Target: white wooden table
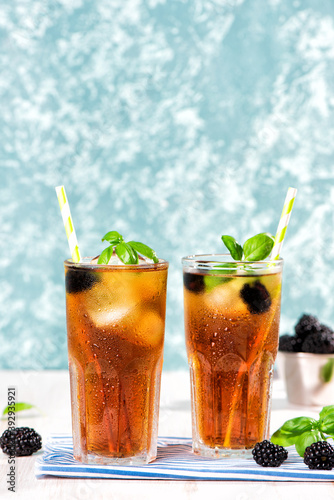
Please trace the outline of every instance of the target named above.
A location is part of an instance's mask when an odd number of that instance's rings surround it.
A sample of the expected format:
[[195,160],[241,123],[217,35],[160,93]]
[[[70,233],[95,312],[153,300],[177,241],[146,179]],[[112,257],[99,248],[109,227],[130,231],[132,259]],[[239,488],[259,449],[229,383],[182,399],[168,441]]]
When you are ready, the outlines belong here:
[[[6,476],[9,472],[7,456],[0,451],[0,498],[35,499],[93,499],[156,499],[166,498],[173,499],[226,499],[245,500],[266,498],[281,499],[334,499],[334,483],[296,483],[225,481],[179,481],[80,479],[67,479],[51,477],[36,479],[34,473],[34,462],[37,455],[42,455],[42,450],[31,457],[21,457],[16,459],[16,494],[7,491]],[[52,433],[71,433],[71,422],[68,371],[0,371],[0,411],[7,403],[7,388],[14,385],[17,389],[17,401],[28,402],[37,406],[43,413],[31,411],[16,415],[16,425],[32,427],[41,434],[44,441]],[[163,372],[162,384],[159,429],[159,436],[191,436],[190,398],[189,379],[188,372]],[[274,385],[272,413],[272,431],[276,430],[286,419],[302,415],[317,417],[318,412],[314,410],[294,407],[287,403],[283,383],[279,380],[275,380]],[[6,420],[0,420],[0,433],[8,427]]]

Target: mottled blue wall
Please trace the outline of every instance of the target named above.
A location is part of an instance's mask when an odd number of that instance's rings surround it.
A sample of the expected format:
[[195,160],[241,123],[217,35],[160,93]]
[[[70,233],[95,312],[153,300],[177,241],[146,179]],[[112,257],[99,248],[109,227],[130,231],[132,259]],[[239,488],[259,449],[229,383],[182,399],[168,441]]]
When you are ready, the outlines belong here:
[[334,4],[332,0],[207,0],[48,0],[2,0],[0,7],[0,111],[1,207],[0,368],[63,368],[67,367],[64,303],[63,261],[69,254],[54,187],[65,183],[82,253],[95,256],[103,247],[99,240],[107,230],[117,229],[129,239],[143,240],[170,262],[165,361],[165,368],[186,368],[183,334],[182,290],[180,258],[188,253],[221,252],[220,234],[229,232],[242,240],[259,231],[275,232],[288,185],[298,187],[298,195],[284,247],[285,269],[282,332],[289,331],[303,310],[318,314],[321,320],[334,326],[333,216],[334,198]]

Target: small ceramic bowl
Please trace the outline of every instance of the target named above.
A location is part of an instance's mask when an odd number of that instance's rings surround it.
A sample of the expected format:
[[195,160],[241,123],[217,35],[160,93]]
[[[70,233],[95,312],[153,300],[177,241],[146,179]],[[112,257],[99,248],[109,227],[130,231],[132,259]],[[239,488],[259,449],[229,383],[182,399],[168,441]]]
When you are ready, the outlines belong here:
[[293,404],[307,406],[317,406],[321,407],[334,404],[334,354],[328,354],[295,353],[279,351],[277,359],[278,370],[280,377],[285,379],[288,401]]

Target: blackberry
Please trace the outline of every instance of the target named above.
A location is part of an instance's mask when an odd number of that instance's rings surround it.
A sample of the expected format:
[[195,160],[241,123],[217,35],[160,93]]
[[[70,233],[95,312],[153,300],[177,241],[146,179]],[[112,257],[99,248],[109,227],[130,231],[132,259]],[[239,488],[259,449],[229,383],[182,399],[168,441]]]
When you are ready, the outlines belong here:
[[334,449],[328,442],[324,441],[319,441],[307,447],[304,454],[304,463],[311,469],[316,469],[331,470],[334,466]]
[[68,269],[66,273],[65,284],[66,282],[66,293],[77,293],[92,288],[95,283],[100,279],[97,273],[93,273],[82,269],[78,270],[74,270]]
[[317,354],[330,354],[334,353],[334,336],[332,332],[325,330],[308,335],[302,344],[302,352],[312,353]]
[[258,465],[265,467],[279,467],[288,457],[288,451],[284,448],[282,446],[276,445],[267,440],[265,440],[256,444],[252,451],[253,458]]
[[302,342],[305,340],[308,335],[319,332],[321,330],[321,326],[317,318],[314,316],[306,314],[303,314],[296,325],[295,326],[295,330],[296,336],[302,340]]
[[265,312],[270,308],[271,304],[271,300],[269,292],[266,288],[261,282],[257,280],[253,285],[247,284],[244,285],[240,292],[240,295],[243,301],[247,304],[249,311],[253,314],[259,314]]
[[280,351],[291,352],[302,352],[302,343],[301,339],[294,335],[295,336],[292,336],[287,334],[279,337],[279,349]]
[[290,352],[294,352],[295,340],[296,339],[292,336],[288,334],[286,334],[279,337],[279,350],[281,351]]
[[184,285],[186,289],[195,293],[199,293],[203,291],[205,287],[204,280],[204,276],[200,274],[190,273],[185,272],[183,276],[184,281]]
[[41,448],[42,444],[42,440],[40,435],[33,429],[26,427],[8,429],[4,431],[0,439],[0,446],[4,453],[13,456],[28,456],[37,451]]
[[322,333],[326,333],[330,334],[334,336],[334,334],[333,330],[329,327],[323,324],[320,325],[320,330]]

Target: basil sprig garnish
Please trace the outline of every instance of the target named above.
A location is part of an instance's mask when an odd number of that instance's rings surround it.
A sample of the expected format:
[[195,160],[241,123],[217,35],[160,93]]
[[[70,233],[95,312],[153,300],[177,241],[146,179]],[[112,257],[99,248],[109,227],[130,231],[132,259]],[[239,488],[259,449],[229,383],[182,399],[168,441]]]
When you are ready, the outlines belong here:
[[111,257],[114,251],[121,261],[125,264],[138,264],[139,260],[139,254],[153,260],[154,263],[158,263],[159,260],[154,250],[148,246],[142,243],[134,241],[125,242],[123,236],[116,231],[110,231],[103,236],[102,241],[107,241],[110,245],[102,251],[97,262],[99,264],[108,264]]
[[222,235],[221,238],[223,242],[229,251],[233,259],[237,261],[258,261],[266,259],[270,254],[274,244],[274,236],[269,233],[260,233],[246,240],[243,246],[238,243],[234,237],[227,235]]
[[295,445],[296,450],[301,457],[303,457],[306,447],[316,442],[330,438],[334,438],[334,405],[323,407],[319,415],[319,420],[307,417],[299,417],[287,421],[272,435],[271,440],[272,443],[282,446],[288,446]]

